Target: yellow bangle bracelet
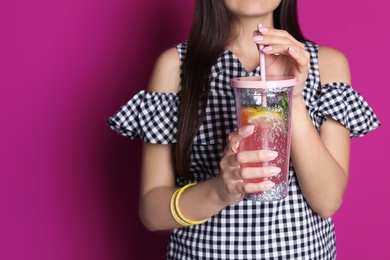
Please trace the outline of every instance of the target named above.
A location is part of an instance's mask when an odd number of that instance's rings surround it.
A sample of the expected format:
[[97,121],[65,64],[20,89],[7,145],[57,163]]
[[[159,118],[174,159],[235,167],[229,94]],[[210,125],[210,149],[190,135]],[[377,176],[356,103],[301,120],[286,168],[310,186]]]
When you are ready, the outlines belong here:
[[201,224],[206,222],[210,219],[196,220],[191,220],[185,217],[180,210],[179,204],[179,200],[183,192],[188,188],[192,186],[196,185],[196,183],[192,183],[188,184],[179,189],[177,195],[176,193],[175,202],[175,208],[176,212],[181,219],[182,220],[190,225],[191,225]]
[[191,225],[180,218],[177,213],[175,207],[175,203],[176,197],[180,189],[177,189],[173,194],[171,198],[170,205],[170,207],[171,213],[173,217],[177,223],[183,226],[187,226]]

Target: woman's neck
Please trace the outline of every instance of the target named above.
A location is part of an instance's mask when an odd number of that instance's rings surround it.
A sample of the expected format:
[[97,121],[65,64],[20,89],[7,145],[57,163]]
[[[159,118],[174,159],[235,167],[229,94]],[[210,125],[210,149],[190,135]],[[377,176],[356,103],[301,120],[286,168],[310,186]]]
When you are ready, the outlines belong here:
[[228,43],[225,47],[233,53],[238,58],[245,69],[249,72],[254,70],[258,65],[258,49],[256,45],[252,40],[253,34],[258,28],[258,24],[262,24],[266,27],[273,27],[272,19],[261,19],[257,18],[252,18],[240,19],[235,23],[231,25],[231,31]]
[[272,15],[267,17],[252,17],[240,18],[235,22],[231,25],[231,29],[227,47],[228,48],[231,46],[236,46],[239,48],[246,48],[254,44],[252,40],[253,34],[258,28],[258,24],[262,24],[265,27],[273,27],[273,20]]

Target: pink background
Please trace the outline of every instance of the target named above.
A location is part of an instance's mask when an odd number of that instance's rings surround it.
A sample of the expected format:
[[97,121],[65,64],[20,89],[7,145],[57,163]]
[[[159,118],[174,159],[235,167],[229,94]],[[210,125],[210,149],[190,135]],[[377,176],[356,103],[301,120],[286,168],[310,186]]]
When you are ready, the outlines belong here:
[[[164,259],[168,232],[151,233],[145,230],[139,221],[137,212],[140,163],[140,140],[131,141],[117,135],[108,128],[105,120],[135,93],[146,87],[154,61],[160,52],[186,38],[191,17],[193,0],[143,1],[113,0],[66,0],[60,1],[38,0],[0,0],[0,109],[1,117],[0,154],[0,259],[11,260],[37,259],[41,260],[122,259]],[[388,155],[389,87],[385,78],[388,74],[390,58],[386,38],[388,31],[385,27],[389,23],[387,1],[377,0],[370,5],[367,1],[345,0],[300,0],[300,17],[305,34],[318,43],[335,47],[344,52],[350,60],[354,86],[372,106],[384,125],[364,138],[352,139],[350,183],[343,206],[335,217],[339,259],[389,259],[388,241],[390,201],[387,193],[390,173]]]

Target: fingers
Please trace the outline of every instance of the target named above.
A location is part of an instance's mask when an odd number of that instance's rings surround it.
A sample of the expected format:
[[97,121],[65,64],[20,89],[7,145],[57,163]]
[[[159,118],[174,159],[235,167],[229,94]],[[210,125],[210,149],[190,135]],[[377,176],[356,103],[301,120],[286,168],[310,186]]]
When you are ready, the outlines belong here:
[[274,166],[268,166],[264,167],[242,167],[244,168],[237,167],[235,168],[234,173],[232,178],[235,180],[254,179],[277,176],[281,171],[282,170],[278,167]]
[[245,185],[243,187],[244,193],[255,193],[264,192],[269,190],[275,187],[275,183],[270,181],[263,181],[261,182],[245,183]]
[[277,176],[281,172],[280,168],[272,166],[268,167],[251,167],[243,168],[238,171],[239,173],[237,177],[236,176],[237,180],[243,180],[245,181],[240,183],[242,184],[237,187],[241,193],[257,193],[266,191],[271,189],[276,185],[270,178]]
[[242,179],[245,181],[241,187],[243,193],[256,193],[266,191],[273,188],[275,184],[270,178],[277,176],[281,171],[280,167],[270,166],[266,167],[251,167],[241,168],[237,177]]
[[241,164],[249,162],[263,162],[270,161],[274,160],[277,156],[277,152],[262,150],[260,151],[254,151],[240,152],[236,154],[230,156],[229,168],[232,170],[232,174],[230,175],[229,179],[238,185],[232,185],[236,188],[234,190],[238,193],[254,193],[266,191],[273,188],[276,184],[268,179],[274,177],[281,173],[281,168],[275,166],[253,167],[240,167]]
[[240,141],[246,137],[250,136],[253,133],[254,129],[254,125],[249,125],[242,127],[235,131],[230,134],[228,138],[228,144],[226,148],[225,149],[225,153],[237,153]]
[[258,32],[254,34],[253,40],[257,44],[264,45],[263,52],[269,54],[283,54],[288,55],[289,47],[293,47],[296,51],[299,49],[303,51],[305,50],[304,44],[298,41],[293,37],[285,30],[280,30],[272,28],[260,27]]
[[297,80],[297,87],[294,91],[299,97],[310,69],[310,54],[306,50],[304,44],[298,41],[286,31],[272,28],[260,27],[258,29],[258,33],[255,33],[253,39],[256,44],[266,46],[261,50],[267,54],[275,54],[273,55],[281,54],[285,56],[286,61],[288,57],[289,62],[281,62],[279,58],[279,63],[274,63],[273,73],[280,73],[284,75],[294,76]]
[[268,43],[263,42],[263,44],[278,44],[282,43],[292,45],[296,45],[299,47],[304,49],[304,44],[295,39],[294,37],[290,35],[287,31],[273,28],[261,27],[260,29],[259,27],[259,32],[256,37],[255,35],[253,38],[256,43],[256,40],[262,40],[260,39],[262,38],[257,36],[262,36]]
[[268,179],[275,176],[280,173],[280,168],[274,166],[256,167],[240,167],[247,163],[266,162],[274,160],[278,156],[278,152],[266,150],[244,151],[238,151],[239,143],[245,138],[249,136],[254,132],[254,125],[249,125],[232,132],[229,136],[228,143],[225,149],[225,153],[220,162],[221,175],[224,186],[221,190],[221,197],[224,201],[228,201],[233,204],[242,200],[244,193],[259,192],[265,191],[271,189],[275,184]]
[[275,39],[263,38],[263,40],[259,40],[259,36],[255,36],[257,37],[254,37],[256,43],[259,44],[266,46],[262,49],[263,53],[276,55],[279,54],[290,55],[290,50],[293,49],[293,51],[302,53],[306,52],[304,47],[301,46],[301,43],[297,44],[289,39]]
[[245,179],[255,179],[269,177],[273,177],[278,175],[281,171],[282,170],[278,167],[272,166],[269,166],[265,167],[249,167],[241,168],[240,171],[240,178]]
[[300,49],[297,50],[293,47],[289,46],[287,52],[288,50],[288,55],[293,58],[297,65],[296,68],[298,73],[293,76],[297,77],[298,82],[302,76],[302,80],[306,80],[306,76],[310,69],[310,64],[309,59],[310,61],[310,55],[307,51]]
[[262,150],[256,150],[254,151],[242,151],[238,153],[235,153],[229,156],[228,161],[229,166],[232,167],[237,167],[240,165],[247,163],[266,162],[274,160],[278,155],[278,153],[274,151]]
[[265,167],[249,167],[241,168],[237,167],[233,170],[231,174],[227,175],[222,175],[225,183],[228,196],[230,198],[229,201],[233,201],[239,202],[242,198],[243,194],[248,193],[257,193],[266,191],[272,189],[275,185],[271,178],[276,176],[280,174],[281,170],[279,167],[271,166]]

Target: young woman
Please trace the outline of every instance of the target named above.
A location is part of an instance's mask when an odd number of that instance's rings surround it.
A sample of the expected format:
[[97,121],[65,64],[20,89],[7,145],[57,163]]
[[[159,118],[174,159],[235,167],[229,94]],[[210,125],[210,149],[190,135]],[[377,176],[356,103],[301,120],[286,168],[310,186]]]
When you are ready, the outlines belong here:
[[[340,207],[348,181],[349,147],[350,137],[363,135],[376,128],[380,124],[375,115],[361,96],[351,88],[348,62],[344,55],[335,49],[319,46],[305,39],[298,25],[296,0],[196,0],[194,19],[189,40],[164,52],[157,61],[147,91],[140,91],[109,120],[111,127],[119,133],[132,138],[139,136],[144,140],[140,202],[140,218],[149,231],[172,229],[167,259],[266,259],[270,258],[297,259],[334,259],[336,254],[334,227],[331,217]],[[266,55],[266,68],[268,75],[283,75],[294,76],[297,80],[293,95],[291,142],[291,157],[289,177],[289,194],[284,200],[262,203],[243,199],[243,194],[269,190],[274,186],[274,182],[245,183],[243,179],[250,179],[274,176],[280,172],[279,168],[273,166],[252,168],[240,168],[243,163],[275,160],[278,155],[275,151],[263,150],[247,152],[237,152],[241,140],[252,134],[254,128],[250,126],[237,129],[234,94],[229,81],[236,77],[260,75],[258,44],[266,46],[263,51]],[[262,24],[261,30],[257,30],[258,24]]]

